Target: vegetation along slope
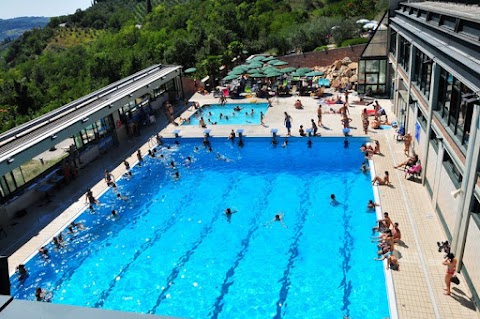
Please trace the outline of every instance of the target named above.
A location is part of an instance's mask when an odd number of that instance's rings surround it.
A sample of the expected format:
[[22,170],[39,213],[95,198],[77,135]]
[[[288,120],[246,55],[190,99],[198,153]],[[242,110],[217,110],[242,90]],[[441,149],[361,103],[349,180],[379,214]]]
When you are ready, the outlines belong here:
[[219,66],[230,64],[233,57],[261,52],[283,55],[290,52],[310,51],[334,41],[338,46],[347,39],[358,38],[359,28],[354,22],[359,18],[373,19],[385,6],[385,1],[369,0],[148,0],[95,0],[91,9],[79,10],[72,15],[52,18],[46,27],[25,32],[21,37],[3,46],[0,52],[0,133],[47,112],[155,63],[178,64],[187,67],[197,66],[197,76],[215,75]]

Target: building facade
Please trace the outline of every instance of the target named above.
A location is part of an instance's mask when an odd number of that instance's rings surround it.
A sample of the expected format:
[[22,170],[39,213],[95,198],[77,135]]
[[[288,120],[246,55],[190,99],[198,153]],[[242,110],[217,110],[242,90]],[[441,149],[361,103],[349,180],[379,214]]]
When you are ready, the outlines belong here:
[[[33,203],[46,196],[52,188],[64,186],[69,166],[86,165],[110,147],[124,143],[130,138],[140,134],[142,127],[153,122],[166,101],[176,102],[184,99],[181,66],[169,65],[154,65],[149,67],[35,119],[8,131],[0,134],[0,225],[22,211]],[[62,147],[60,155],[54,158],[47,159],[49,152]]]
[[[418,154],[422,164],[422,182],[429,194],[434,208],[443,225],[447,238],[432,236],[432,244],[448,239],[459,262],[458,269],[465,276],[478,306],[480,287],[480,185],[479,173],[480,133],[479,111],[480,105],[480,7],[468,0],[455,2],[429,1],[391,2],[391,7],[385,19],[387,28],[376,31],[388,39],[386,55],[366,55],[360,59],[359,73],[375,73],[375,79],[387,79],[374,83],[378,86],[385,84],[385,91],[389,90],[394,112],[400,124],[414,136],[413,151]],[[361,69],[362,63],[371,69]],[[377,65],[372,68],[373,60]]]

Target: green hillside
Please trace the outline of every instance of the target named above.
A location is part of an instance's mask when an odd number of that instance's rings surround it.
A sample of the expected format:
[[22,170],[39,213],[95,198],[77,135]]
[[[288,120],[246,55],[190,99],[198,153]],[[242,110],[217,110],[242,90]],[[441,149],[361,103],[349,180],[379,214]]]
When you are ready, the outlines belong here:
[[6,40],[12,40],[17,38],[22,35],[26,31],[35,28],[39,27],[43,27],[49,22],[50,18],[42,17],[17,17],[19,18],[7,19],[0,19],[0,42]]
[[[110,83],[155,63],[178,64],[188,67],[197,66],[197,76],[216,75],[219,66],[231,64],[232,57],[260,52],[284,54],[293,50],[311,51],[332,41],[340,43],[347,39],[358,37],[359,27],[354,22],[359,18],[375,18],[380,6],[377,0],[298,0],[294,1],[278,0],[96,0],[92,7],[84,11],[79,10],[73,15],[52,18],[45,28],[28,31],[0,53],[0,132],[8,129],[69,102]],[[151,5],[151,12],[147,13],[148,1]]]

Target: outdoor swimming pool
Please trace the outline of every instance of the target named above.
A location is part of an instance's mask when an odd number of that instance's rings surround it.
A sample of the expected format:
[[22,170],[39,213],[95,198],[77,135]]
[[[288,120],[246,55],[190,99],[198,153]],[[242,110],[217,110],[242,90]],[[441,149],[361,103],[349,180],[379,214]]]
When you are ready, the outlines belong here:
[[[249,125],[247,124],[257,125],[261,124],[260,116],[260,112],[266,113],[268,109],[268,103],[228,103],[223,106],[219,104],[204,105],[204,106],[196,111],[197,112],[190,117],[190,123],[185,122],[183,125],[199,125],[200,116],[201,118],[202,116],[207,126],[215,123],[218,125]],[[238,106],[241,110],[235,112],[234,108]]]
[[[366,212],[366,202],[373,197],[369,176],[359,170],[363,157],[358,150],[364,139],[352,137],[348,148],[344,148],[343,138],[312,138],[312,148],[307,147],[307,138],[290,138],[288,147],[272,146],[269,138],[247,138],[242,147],[223,138],[211,139],[212,152],[202,145],[202,139],[179,138],[180,145],[174,145],[172,140],[164,140],[172,147],[159,150],[156,158],[146,158],[142,167],[134,166],[132,178],[118,180],[118,191],[129,200],[117,199],[116,193],[109,189],[100,199],[101,203],[94,212],[85,212],[76,219],[87,228],[71,235],[64,232],[66,247],[58,251],[49,243],[50,258],[46,261],[37,254],[25,264],[31,275],[22,283],[12,275],[12,293],[15,298],[33,300],[35,287],[39,286],[53,292],[53,302],[57,303],[193,318],[371,318],[390,317],[382,263],[374,261],[376,247],[370,240],[372,226],[376,218],[374,214]],[[283,211],[285,227],[271,220],[278,211]],[[229,220],[223,212],[228,206],[236,211]],[[336,194],[339,205],[330,205],[330,193]],[[119,218],[110,218],[111,209],[119,210]],[[173,177],[176,171],[181,175],[179,181]]]

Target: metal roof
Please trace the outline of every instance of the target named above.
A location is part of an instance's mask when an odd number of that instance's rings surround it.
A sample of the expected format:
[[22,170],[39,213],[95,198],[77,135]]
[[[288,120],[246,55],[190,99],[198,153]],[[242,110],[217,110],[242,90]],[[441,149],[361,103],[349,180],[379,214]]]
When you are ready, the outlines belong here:
[[444,15],[462,18],[467,19],[473,21],[480,22],[480,8],[478,4],[459,3],[453,2],[426,1],[422,2],[410,2],[406,3],[402,2],[402,4],[407,4],[408,6],[428,11],[439,13]]

